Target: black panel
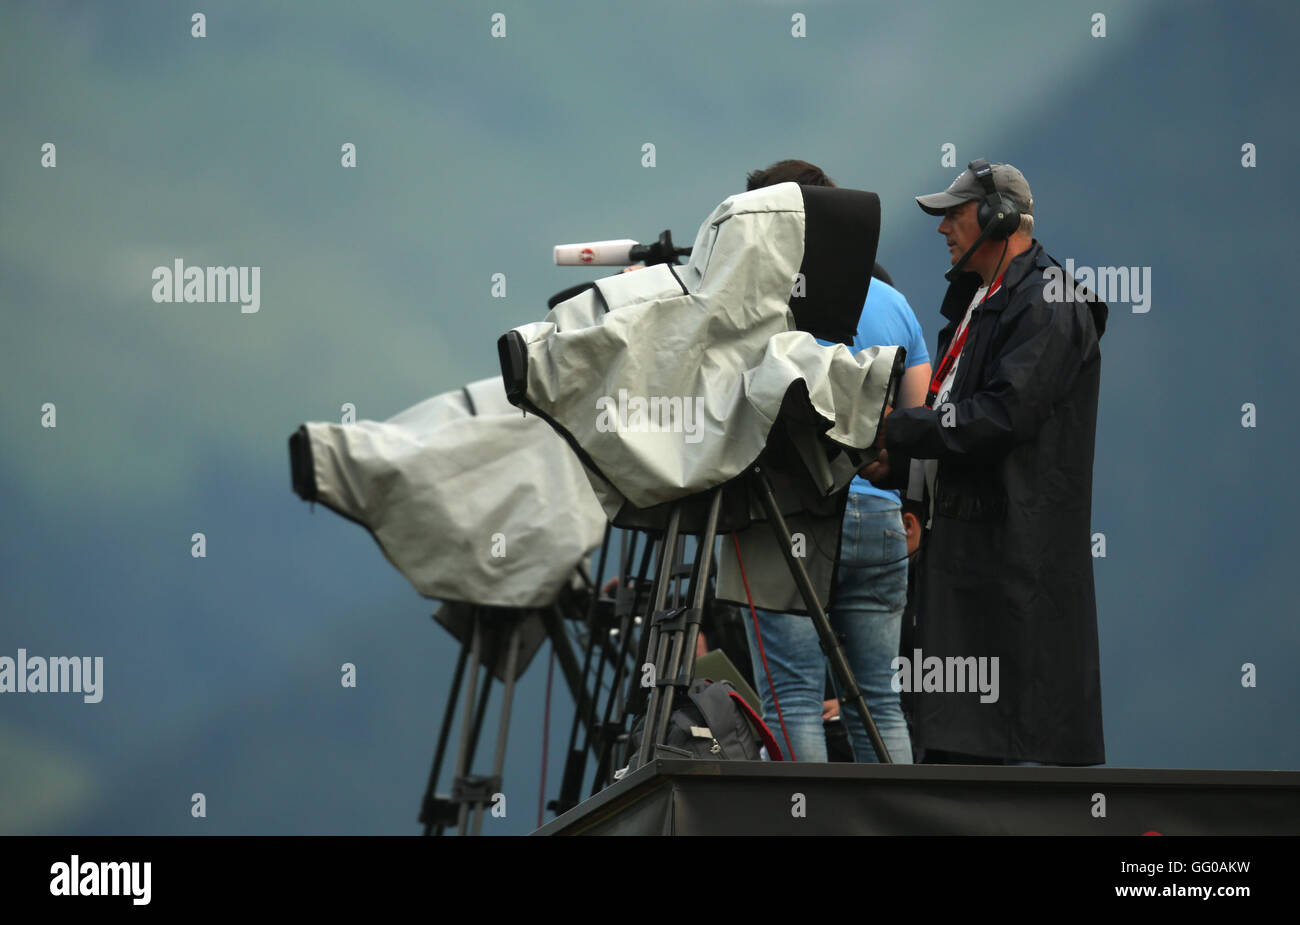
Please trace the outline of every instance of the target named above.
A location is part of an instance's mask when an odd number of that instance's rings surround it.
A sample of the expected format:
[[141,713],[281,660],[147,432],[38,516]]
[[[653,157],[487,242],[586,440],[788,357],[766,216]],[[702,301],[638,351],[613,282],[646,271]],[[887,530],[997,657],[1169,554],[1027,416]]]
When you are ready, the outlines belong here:
[[879,240],[881,213],[878,195],[865,191],[826,187],[802,186],[806,218],[804,258],[800,269],[806,284],[805,296],[791,298],[789,302],[798,328],[826,340],[851,344],[856,332],[872,275]]
[[[996,834],[1187,835],[1300,834],[1300,771],[1208,771],[1151,769],[832,764],[657,760],[538,830],[538,835],[625,831],[653,835],[661,820],[656,813],[631,815],[619,826],[612,817],[640,804],[639,794],[672,788],[671,829],[673,834],[749,835]],[[795,793],[803,795],[804,817],[792,813]],[[1096,793],[1105,796],[1105,816],[1095,815]]]
[[289,439],[289,451],[291,463],[292,489],[305,501],[317,501],[318,490],[314,474],[314,465],[310,438],[304,424]]
[[527,350],[521,335],[517,331],[511,330],[501,336],[498,341],[498,354],[507,397],[511,404],[518,406],[521,400],[526,396],[527,376]]

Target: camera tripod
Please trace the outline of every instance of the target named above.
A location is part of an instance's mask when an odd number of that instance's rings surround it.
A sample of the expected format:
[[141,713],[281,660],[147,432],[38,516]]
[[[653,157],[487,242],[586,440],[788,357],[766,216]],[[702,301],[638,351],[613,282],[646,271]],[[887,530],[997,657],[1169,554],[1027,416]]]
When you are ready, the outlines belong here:
[[[689,606],[665,609],[674,551],[681,528],[682,509],[689,499],[672,503],[668,516],[668,522],[658,546],[657,565],[650,598],[650,617],[643,636],[640,673],[633,681],[646,693],[645,720],[637,754],[639,768],[663,754],[674,754],[678,751],[664,744],[675,698],[689,688],[694,676],[696,647],[724,494],[729,485],[721,485],[707,492],[708,508],[688,588]],[[804,565],[794,553],[792,537],[761,459],[736,481],[747,494],[757,498],[816,629],[843,701],[857,711],[881,764],[892,762],[843,651]],[[634,706],[638,698],[632,692],[628,702]]]

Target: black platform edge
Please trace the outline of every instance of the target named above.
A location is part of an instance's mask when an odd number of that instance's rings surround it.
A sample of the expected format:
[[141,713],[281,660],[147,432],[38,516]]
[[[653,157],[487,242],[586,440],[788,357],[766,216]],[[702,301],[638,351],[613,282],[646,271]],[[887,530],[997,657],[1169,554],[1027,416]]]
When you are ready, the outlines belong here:
[[[657,759],[529,834],[538,835],[576,835],[599,826],[650,798],[667,796],[679,782],[729,779],[740,785],[745,783],[858,782],[869,785],[979,785],[1024,787],[1027,796],[1046,789],[1057,791],[1063,786],[1080,786],[1106,793],[1106,788],[1151,788],[1172,793],[1213,790],[1285,800],[1297,809],[1293,815],[1300,819],[1300,770],[1233,770],[1096,767],[1036,767],[929,765],[885,765],[846,763],[798,763]],[[1300,834],[1299,820],[1290,834]]]

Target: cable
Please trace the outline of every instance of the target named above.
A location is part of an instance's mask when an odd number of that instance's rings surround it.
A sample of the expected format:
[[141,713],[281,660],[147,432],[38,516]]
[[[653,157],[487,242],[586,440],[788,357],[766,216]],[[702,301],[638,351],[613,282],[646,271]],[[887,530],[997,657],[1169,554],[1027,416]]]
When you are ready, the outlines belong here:
[[753,622],[761,660],[769,685],[777,712],[780,726],[792,761],[798,761],[789,739],[788,733],[766,657],[762,641],[755,608],[746,575],[736,532],[731,532],[743,583]]
[[[1009,243],[1009,238],[1004,240],[1004,245],[994,269],[989,278],[993,281],[987,287],[984,295],[975,309],[981,312],[980,316],[982,319],[982,310],[993,290],[999,281],[998,272],[1001,268]],[[975,342],[971,344],[970,356],[974,357],[976,353],[976,348],[980,331],[977,329]],[[974,325],[976,316],[974,309],[970,314],[970,325]],[[987,325],[981,324],[980,330]]]

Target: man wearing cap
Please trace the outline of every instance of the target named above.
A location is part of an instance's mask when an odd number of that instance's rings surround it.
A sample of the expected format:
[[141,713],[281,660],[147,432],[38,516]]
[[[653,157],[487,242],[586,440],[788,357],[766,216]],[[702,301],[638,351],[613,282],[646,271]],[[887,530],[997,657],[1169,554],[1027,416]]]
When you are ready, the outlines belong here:
[[1047,285],[1060,266],[1033,237],[1033,197],[1022,173],[1009,165],[976,161],[943,192],[917,197],[921,209],[938,217],[953,267],[940,311],[947,323],[939,335],[935,371],[923,406],[895,410],[886,421],[879,460],[863,471],[876,484],[906,487],[908,497],[924,499],[925,529],[917,562],[915,650],[902,653],[895,679],[911,704],[914,740],[928,762],[1087,765],[1104,763],[1097,625],[1090,542],[1092,468],[1100,370],[1099,343],[1108,310],[1087,291]]

